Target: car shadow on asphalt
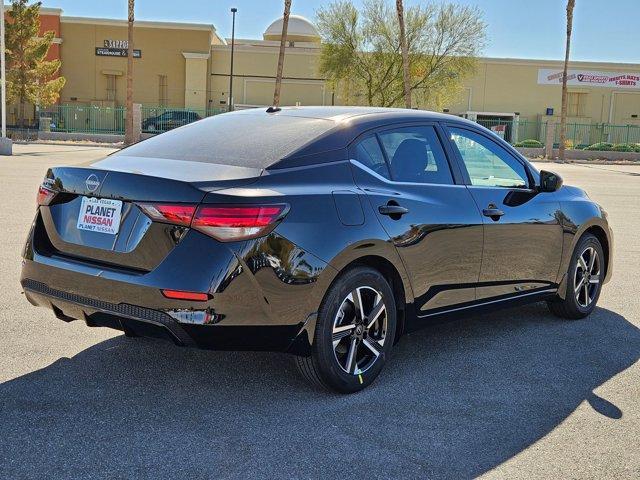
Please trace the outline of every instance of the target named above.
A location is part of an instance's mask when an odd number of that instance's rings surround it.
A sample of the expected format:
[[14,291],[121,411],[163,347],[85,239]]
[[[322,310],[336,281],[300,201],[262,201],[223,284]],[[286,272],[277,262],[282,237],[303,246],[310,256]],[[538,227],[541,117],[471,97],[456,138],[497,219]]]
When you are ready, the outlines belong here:
[[562,322],[548,314],[543,303],[528,306],[430,327],[402,338],[383,374],[371,388],[350,397],[320,392],[302,383],[287,355],[243,352],[212,352],[178,348],[160,341],[115,337],[37,371],[0,385],[0,477],[131,477],[232,478],[287,476],[291,478],[331,477],[471,478],[497,466],[546,435],[586,400],[597,413],[616,420],[626,414],[609,400],[597,396],[593,390],[640,359],[640,330],[616,313],[599,307],[589,319]]

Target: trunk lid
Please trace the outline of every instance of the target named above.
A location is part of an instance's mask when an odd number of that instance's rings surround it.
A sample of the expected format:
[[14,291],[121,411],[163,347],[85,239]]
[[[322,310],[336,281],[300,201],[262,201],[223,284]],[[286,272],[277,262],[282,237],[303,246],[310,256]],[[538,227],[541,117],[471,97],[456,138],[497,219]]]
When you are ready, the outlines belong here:
[[[207,193],[227,188],[247,185],[257,180],[263,171],[259,169],[162,159],[118,156],[109,157],[88,167],[58,167],[49,169],[43,184],[58,193],[51,205],[41,207],[36,226],[36,249],[46,254],[63,256],[109,268],[126,269],[142,273],[153,270],[180,242],[188,228],[154,222],[138,207],[137,203],[175,203],[200,204]],[[109,208],[119,210],[111,218],[118,223],[109,233],[87,230],[86,215],[90,199],[103,199]],[[91,211],[98,211],[99,207],[93,206]]]

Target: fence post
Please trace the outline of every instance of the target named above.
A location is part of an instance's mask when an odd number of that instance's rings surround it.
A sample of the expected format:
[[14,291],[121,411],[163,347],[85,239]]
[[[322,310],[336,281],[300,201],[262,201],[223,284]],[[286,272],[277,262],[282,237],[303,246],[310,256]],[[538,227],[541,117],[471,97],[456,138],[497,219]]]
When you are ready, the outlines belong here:
[[142,123],[142,105],[138,103],[134,103],[133,106],[133,141],[136,142],[140,141],[141,137]]
[[548,121],[546,124],[545,148],[545,158],[550,159],[554,159],[553,149],[555,133],[555,123]]

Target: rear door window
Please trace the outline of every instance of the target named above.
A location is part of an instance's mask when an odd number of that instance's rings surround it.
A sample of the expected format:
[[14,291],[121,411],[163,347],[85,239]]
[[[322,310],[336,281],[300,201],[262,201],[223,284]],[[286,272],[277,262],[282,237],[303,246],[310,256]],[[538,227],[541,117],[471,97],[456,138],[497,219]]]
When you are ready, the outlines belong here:
[[454,184],[449,165],[435,130],[432,126],[419,126],[417,127],[406,127],[380,132],[379,136],[389,162],[392,179],[396,181],[405,182],[439,184]]

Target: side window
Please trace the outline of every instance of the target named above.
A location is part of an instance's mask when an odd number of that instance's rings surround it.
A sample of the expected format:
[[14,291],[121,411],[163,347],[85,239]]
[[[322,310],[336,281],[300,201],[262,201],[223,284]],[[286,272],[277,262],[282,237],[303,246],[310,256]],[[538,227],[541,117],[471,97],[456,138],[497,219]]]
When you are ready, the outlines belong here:
[[390,178],[389,171],[385,161],[383,153],[375,136],[370,136],[360,141],[355,148],[355,160],[356,160],[380,175],[388,179]]
[[407,127],[381,132],[379,135],[389,161],[392,179],[396,181],[438,184],[454,184],[450,169],[443,150],[434,128],[429,126],[423,127]]
[[470,178],[472,185],[511,188],[529,188],[529,182],[525,167],[493,141],[472,131],[453,127],[449,127],[453,144],[457,147]]

